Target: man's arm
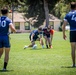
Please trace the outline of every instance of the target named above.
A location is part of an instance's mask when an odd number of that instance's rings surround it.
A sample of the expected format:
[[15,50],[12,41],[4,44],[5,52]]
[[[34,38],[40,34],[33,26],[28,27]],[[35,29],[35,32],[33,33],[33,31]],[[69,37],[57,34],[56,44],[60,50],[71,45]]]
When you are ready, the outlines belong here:
[[52,28],[50,31],[51,38],[51,42],[52,42],[54,33],[54,30]]
[[40,43],[42,46],[43,49],[44,47],[44,43],[42,37],[44,35],[40,34]]
[[35,34],[33,33],[31,36],[31,43],[33,40],[33,38]]
[[16,32],[16,30],[12,23],[11,22],[9,26],[12,32]]
[[63,39],[66,40],[65,29],[66,24],[67,26],[67,21],[64,20],[62,27],[63,33]]
[[42,34],[40,34],[40,38],[42,38]]

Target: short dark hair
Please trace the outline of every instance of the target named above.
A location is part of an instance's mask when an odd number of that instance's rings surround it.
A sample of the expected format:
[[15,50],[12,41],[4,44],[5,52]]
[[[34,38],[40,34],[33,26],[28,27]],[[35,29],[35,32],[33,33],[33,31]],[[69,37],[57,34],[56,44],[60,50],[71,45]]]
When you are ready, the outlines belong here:
[[38,30],[42,31],[42,27],[39,27]]
[[8,9],[5,7],[4,6],[1,10],[1,14],[4,15],[8,13]]
[[71,9],[75,9],[76,7],[76,2],[72,2],[70,3]]

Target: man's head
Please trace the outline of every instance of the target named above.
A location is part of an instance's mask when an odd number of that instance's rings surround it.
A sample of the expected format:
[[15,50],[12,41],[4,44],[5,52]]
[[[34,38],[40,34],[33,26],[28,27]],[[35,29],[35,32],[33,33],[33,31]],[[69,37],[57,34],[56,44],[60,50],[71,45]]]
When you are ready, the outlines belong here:
[[76,9],[76,2],[71,2],[70,5],[72,10]]
[[38,30],[38,32],[41,32],[42,31],[42,27],[39,27]]
[[4,6],[1,10],[1,14],[3,15],[7,15],[8,13],[8,9],[5,7]]
[[50,31],[51,27],[51,25],[48,25],[47,30]]

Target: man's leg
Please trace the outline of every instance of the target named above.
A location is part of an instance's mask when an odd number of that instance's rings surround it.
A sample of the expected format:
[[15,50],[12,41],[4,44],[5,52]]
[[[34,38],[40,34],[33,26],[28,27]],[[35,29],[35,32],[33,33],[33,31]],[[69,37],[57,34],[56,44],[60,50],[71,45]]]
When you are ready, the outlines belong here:
[[48,41],[46,36],[44,36],[46,46],[48,49]]
[[32,41],[30,45],[24,47],[24,49],[31,47],[33,47],[34,44],[35,46],[35,41]]
[[3,48],[0,48],[0,59],[3,53]]
[[40,40],[40,44],[43,45],[44,45],[42,37]]
[[51,37],[48,38],[49,48],[53,48],[51,42],[52,42],[50,38]]
[[42,38],[37,38],[36,41],[40,41],[40,46],[41,44],[43,49],[44,47],[44,43]]
[[50,37],[48,38],[49,48],[51,48],[51,41]]
[[72,43],[71,44],[71,53],[73,65],[74,68],[75,66],[75,47],[76,43],[74,42]]
[[6,69],[9,59],[9,56],[10,48],[5,48],[5,54],[4,61],[4,65],[3,69]]
[[34,44],[35,46],[35,41],[32,41],[30,45],[27,47],[33,47]]

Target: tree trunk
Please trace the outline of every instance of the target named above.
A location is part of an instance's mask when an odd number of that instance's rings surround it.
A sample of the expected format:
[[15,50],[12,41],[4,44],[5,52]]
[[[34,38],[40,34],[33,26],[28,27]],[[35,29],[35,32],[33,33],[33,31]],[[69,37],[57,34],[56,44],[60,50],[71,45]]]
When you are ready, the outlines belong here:
[[24,5],[25,5],[25,3],[20,1],[21,0],[17,0],[19,4]]
[[46,0],[44,0],[44,4],[45,16],[46,21],[45,26],[48,27],[49,23],[49,14],[48,3],[47,4]]

